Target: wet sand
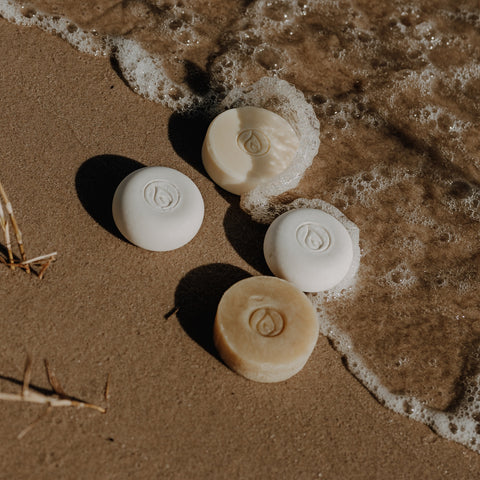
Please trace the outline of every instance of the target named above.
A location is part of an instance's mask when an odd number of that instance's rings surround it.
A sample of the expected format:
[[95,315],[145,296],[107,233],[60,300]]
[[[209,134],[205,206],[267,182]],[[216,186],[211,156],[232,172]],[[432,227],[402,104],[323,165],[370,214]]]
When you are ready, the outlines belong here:
[[[105,415],[89,410],[54,409],[19,441],[16,436],[45,410],[41,406],[2,402],[1,478],[279,478],[324,479],[366,478],[473,478],[480,469],[480,456],[460,445],[440,438],[427,427],[386,410],[347,372],[339,355],[322,336],[304,370],[287,382],[271,385],[256,384],[232,373],[217,359],[210,336],[215,305],[222,292],[237,280],[253,274],[268,273],[260,252],[265,227],[252,223],[238,207],[238,199],[215,188],[202,169],[197,148],[203,135],[191,125],[173,120],[169,109],[140,98],[123,83],[107,59],[85,56],[58,39],[34,29],[18,28],[0,19],[0,48],[2,105],[0,155],[2,181],[9,194],[23,232],[28,255],[33,256],[58,250],[58,259],[42,281],[23,273],[0,269],[2,346],[0,358],[1,390],[16,392],[20,387],[10,380],[21,380],[26,351],[34,355],[33,386],[49,387],[41,363],[46,357],[65,390],[73,396],[109,407]],[[206,217],[201,231],[191,243],[177,251],[161,254],[143,251],[125,242],[114,228],[108,207],[116,185],[125,174],[141,165],[163,165],[176,168],[194,179],[205,197]],[[104,400],[104,386],[108,373],[111,377],[109,401]]]

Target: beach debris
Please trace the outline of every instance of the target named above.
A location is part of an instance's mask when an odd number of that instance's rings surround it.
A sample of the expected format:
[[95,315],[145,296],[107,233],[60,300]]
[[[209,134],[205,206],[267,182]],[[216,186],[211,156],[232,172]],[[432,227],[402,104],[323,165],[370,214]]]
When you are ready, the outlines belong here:
[[[11,203],[1,182],[0,183],[0,227],[4,235],[6,253],[4,256],[0,255],[0,261],[10,267],[11,271],[18,267],[24,270],[29,274],[33,272],[41,279],[42,279],[47,269],[56,258],[58,252],[38,256],[34,258],[28,259],[25,250],[23,242],[23,237],[15,217]],[[12,242],[11,229],[12,229],[18,249],[20,257],[14,254],[12,246]],[[0,251],[2,250],[0,245]]]
[[[51,392],[36,387],[32,387],[30,383],[32,370],[32,357],[27,354],[23,375],[22,387],[20,393],[14,393],[0,392],[0,400],[22,402],[42,404],[47,406],[46,410],[23,430],[18,434],[17,438],[21,439],[42,419],[55,407],[66,407],[85,408],[92,409],[101,413],[106,413],[107,409],[98,405],[81,400],[66,394],[60,383],[46,360],[44,362],[47,378],[52,390]],[[108,392],[110,379],[110,374],[107,379],[107,384],[104,391]],[[108,394],[104,397],[108,400]],[[21,382],[13,381],[17,383]]]
[[164,315],[164,319],[167,320],[174,315],[178,313],[179,309],[179,307],[174,306]]
[[107,377],[104,389],[104,397],[105,401],[108,401],[110,398],[110,372],[107,376]]

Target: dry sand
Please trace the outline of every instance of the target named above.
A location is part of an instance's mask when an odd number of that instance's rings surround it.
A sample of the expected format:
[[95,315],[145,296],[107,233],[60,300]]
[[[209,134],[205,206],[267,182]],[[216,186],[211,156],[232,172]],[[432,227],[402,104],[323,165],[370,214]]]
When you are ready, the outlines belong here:
[[[140,98],[123,83],[107,59],[82,55],[63,42],[36,29],[19,28],[0,20],[1,113],[0,177],[16,210],[29,256],[58,251],[58,260],[42,279],[0,268],[0,318],[2,333],[0,360],[0,390],[13,392],[21,388],[11,380],[21,380],[26,351],[35,357],[32,385],[48,387],[41,360],[47,358],[67,393],[109,407],[105,415],[90,410],[54,409],[19,441],[16,436],[43,412],[43,406],[1,402],[0,479],[86,478],[245,479],[253,478],[324,479],[476,478],[480,469],[480,455],[435,435],[427,427],[384,409],[346,370],[338,353],[322,337],[305,369],[286,383],[267,385],[250,382],[227,369],[216,356],[211,339],[212,320],[219,296],[232,283],[251,274],[268,273],[260,252],[265,227],[254,224],[239,210],[237,198],[217,190],[202,170],[198,146],[204,132],[171,116],[170,110]],[[153,253],[140,250],[121,239],[113,226],[109,205],[116,183],[139,164],[172,166],[194,179],[205,197],[206,216],[201,231],[190,244],[172,253]],[[103,399],[106,375],[111,374],[110,400]],[[178,306],[177,314],[167,315]]]

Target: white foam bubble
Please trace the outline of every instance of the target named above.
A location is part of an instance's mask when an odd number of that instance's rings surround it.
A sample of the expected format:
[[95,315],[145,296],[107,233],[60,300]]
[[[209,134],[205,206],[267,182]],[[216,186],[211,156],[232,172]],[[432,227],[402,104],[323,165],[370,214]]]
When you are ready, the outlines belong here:
[[441,45],[442,41],[442,36],[437,33],[438,28],[435,21],[431,20],[432,21],[424,21],[418,24],[414,28],[414,34],[418,42],[427,50],[431,50],[435,47]]
[[450,71],[453,77],[453,82],[451,81],[450,83],[459,82],[461,88],[465,88],[468,83],[472,80],[478,79],[480,75],[480,65],[477,61],[473,61],[465,65],[458,67],[451,67]]
[[85,53],[96,55],[105,55],[110,52],[110,48],[102,37],[97,37],[73,24],[67,19],[63,17],[53,16],[44,14],[20,5],[12,0],[0,0],[0,15],[10,22],[25,26],[36,26],[47,32],[58,35],[79,50]]
[[[341,202],[346,207],[352,205],[359,204],[367,207],[371,205],[377,195],[393,186],[406,181],[416,176],[420,172],[401,168],[394,168],[390,167],[388,176],[382,173],[382,165],[377,165],[369,171],[365,171],[349,176],[344,177],[339,180],[341,187],[336,190],[332,196],[333,203]],[[348,190],[349,195],[345,194]]]
[[473,193],[465,198],[459,199],[455,199],[451,198],[448,202],[448,206],[454,211],[461,211],[466,213],[471,219],[476,221],[480,221],[480,191],[476,189]]
[[326,311],[326,305],[329,300],[327,296],[321,293],[308,294],[317,309],[320,325],[320,331],[332,340],[337,350],[345,356],[349,369],[384,406],[400,414],[428,425],[441,436],[462,444],[480,453],[480,436],[478,430],[480,426],[479,416],[480,408],[480,374],[467,379],[466,392],[460,402],[447,412],[430,408],[416,398],[406,395],[394,395],[382,385],[378,377],[369,369],[365,365],[364,360],[355,353],[350,337],[336,327],[334,319],[329,316]]
[[307,2],[304,2],[304,8],[300,5],[298,3],[285,0],[261,0],[253,3],[249,13],[252,17],[256,17],[271,25],[275,25],[279,23],[283,23],[292,22],[296,18],[302,15],[307,7],[308,9]]
[[115,55],[123,77],[134,91],[150,100],[164,104],[173,109],[182,110],[198,101],[199,97],[182,84],[178,84],[170,79],[165,70],[162,57],[149,54],[138,42],[120,36],[100,35],[86,31],[74,25],[67,18],[49,15],[36,11],[27,11],[12,0],[0,0],[0,15],[12,23],[27,26],[36,26],[47,32],[58,35],[80,51],[94,55]]
[[123,38],[117,38],[112,41],[115,48],[115,54],[124,77],[132,88],[138,93],[148,99],[156,102],[165,104],[171,108],[181,110],[194,103],[199,98],[183,85],[176,84],[166,75],[162,59],[151,55],[135,41]]
[[269,199],[297,186],[305,171],[311,165],[319,146],[319,124],[312,107],[305,99],[304,95],[288,82],[272,77],[264,77],[254,84],[245,88],[236,88],[231,90],[219,106],[218,110],[220,111],[230,108],[249,105],[268,109],[278,114],[287,120],[298,135],[300,142],[300,146],[291,165],[284,171],[267,184],[260,185],[251,191],[243,195],[241,200],[242,208],[250,214],[254,220],[265,223],[270,223],[274,217],[274,213],[268,211]]
[[391,288],[394,296],[402,294],[401,290],[411,288],[416,285],[418,280],[415,274],[406,262],[401,262],[392,269],[387,272],[383,277],[378,279],[380,284],[385,284]]

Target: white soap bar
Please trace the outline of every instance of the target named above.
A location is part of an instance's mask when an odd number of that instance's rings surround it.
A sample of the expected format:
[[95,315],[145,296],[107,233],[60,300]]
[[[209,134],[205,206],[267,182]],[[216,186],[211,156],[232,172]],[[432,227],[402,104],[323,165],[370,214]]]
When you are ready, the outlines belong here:
[[231,369],[249,379],[260,382],[278,382],[288,379],[302,369],[310,356],[317,341],[319,330],[319,326],[313,306],[304,293],[300,291],[290,283],[275,277],[258,276],[245,279],[235,284],[224,293],[218,305],[214,326],[214,343],[222,359]]
[[353,242],[346,228],[334,217],[320,210],[307,208],[288,211],[275,219],[267,230],[264,241],[264,255],[267,263],[273,274],[291,282],[301,290],[305,292],[316,292],[331,289],[342,281],[351,267],[353,259]]
[[202,150],[202,158],[205,169],[214,182],[222,188],[232,193],[239,195],[252,189],[259,184],[267,181],[285,170],[291,163],[299,146],[299,141],[295,132],[288,122],[280,116],[266,109],[255,107],[242,107],[225,111],[216,117],[211,123],[207,131]]
[[118,186],[113,199],[112,211],[114,220],[120,232],[132,243],[145,249],[155,251],[167,251],[176,249],[186,244],[196,235],[202,223],[204,214],[204,206],[203,199],[199,190],[192,180],[177,170],[165,167],[158,166],[141,168],[128,175]]

